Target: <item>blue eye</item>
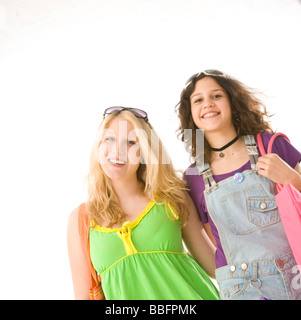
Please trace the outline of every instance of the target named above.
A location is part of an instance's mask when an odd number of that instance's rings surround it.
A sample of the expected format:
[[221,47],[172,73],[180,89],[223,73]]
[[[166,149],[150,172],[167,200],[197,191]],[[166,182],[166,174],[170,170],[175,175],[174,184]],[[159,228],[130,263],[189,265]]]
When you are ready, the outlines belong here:
[[114,142],[115,141],[115,137],[107,137],[103,140],[106,142]]

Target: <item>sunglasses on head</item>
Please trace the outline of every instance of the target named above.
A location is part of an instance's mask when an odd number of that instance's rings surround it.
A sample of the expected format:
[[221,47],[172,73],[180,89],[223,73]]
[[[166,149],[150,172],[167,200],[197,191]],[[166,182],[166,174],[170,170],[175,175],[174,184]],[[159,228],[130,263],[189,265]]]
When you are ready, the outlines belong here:
[[210,70],[206,70],[200,71],[200,72],[193,75],[186,81],[185,86],[185,90],[188,86],[194,79],[198,77],[202,74],[209,76],[217,76],[226,77],[226,74],[220,71],[213,69],[208,69]]
[[143,120],[148,121],[148,116],[146,112],[140,109],[134,108],[130,108],[119,106],[113,106],[115,107],[110,107],[105,110],[103,116],[104,117],[109,114],[118,114],[121,112],[125,110],[130,112],[135,116],[138,118],[145,119]]

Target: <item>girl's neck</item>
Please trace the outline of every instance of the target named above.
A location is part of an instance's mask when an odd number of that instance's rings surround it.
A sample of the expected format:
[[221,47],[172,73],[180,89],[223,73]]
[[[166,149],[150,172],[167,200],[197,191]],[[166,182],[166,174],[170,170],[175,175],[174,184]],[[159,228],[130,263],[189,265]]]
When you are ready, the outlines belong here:
[[[240,138],[224,150],[220,152],[211,150],[211,155],[210,164],[213,174],[216,175],[228,173],[237,170],[249,161],[249,156],[244,144],[243,140]],[[236,130],[228,131],[226,132],[219,132],[215,133],[211,132],[208,134],[205,133],[206,138],[211,148],[217,148],[219,149],[226,145],[237,136]],[[222,156],[220,155],[222,152]]]
[[205,132],[205,136],[211,148],[220,148],[227,144],[228,143],[237,136],[237,134],[234,128],[233,129],[225,131],[213,132]]
[[[134,221],[139,214],[145,209],[150,200],[144,193],[143,183],[137,180],[126,181],[122,181],[112,181],[112,185],[117,197],[119,201],[120,206],[125,213],[125,221]],[[120,227],[119,225],[114,227]]]
[[143,195],[143,186],[141,182],[136,179],[133,179],[129,180],[120,180],[116,181],[112,180],[112,185],[115,192],[120,202],[124,199],[128,199],[130,197],[137,197],[137,195]]

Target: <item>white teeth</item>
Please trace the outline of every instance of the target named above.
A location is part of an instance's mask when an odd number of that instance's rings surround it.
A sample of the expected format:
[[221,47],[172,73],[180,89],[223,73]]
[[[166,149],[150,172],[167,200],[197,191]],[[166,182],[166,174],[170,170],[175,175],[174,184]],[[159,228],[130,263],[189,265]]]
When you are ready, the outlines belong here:
[[217,115],[220,113],[217,112],[211,112],[206,114],[202,117],[205,118]]
[[109,162],[113,164],[121,164],[119,165],[123,164],[126,164],[126,161],[117,160],[113,159],[108,159]]

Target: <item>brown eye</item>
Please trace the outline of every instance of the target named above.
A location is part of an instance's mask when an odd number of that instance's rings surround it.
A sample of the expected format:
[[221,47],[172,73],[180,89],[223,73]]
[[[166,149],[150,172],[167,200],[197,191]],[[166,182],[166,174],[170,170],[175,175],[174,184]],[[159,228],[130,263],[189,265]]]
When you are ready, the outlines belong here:
[[199,103],[203,101],[203,100],[204,99],[200,98],[196,100],[192,103]]

